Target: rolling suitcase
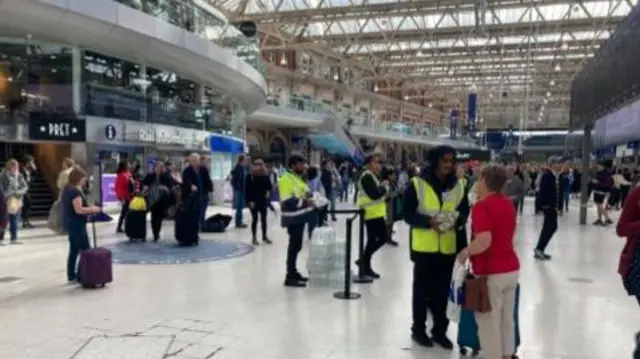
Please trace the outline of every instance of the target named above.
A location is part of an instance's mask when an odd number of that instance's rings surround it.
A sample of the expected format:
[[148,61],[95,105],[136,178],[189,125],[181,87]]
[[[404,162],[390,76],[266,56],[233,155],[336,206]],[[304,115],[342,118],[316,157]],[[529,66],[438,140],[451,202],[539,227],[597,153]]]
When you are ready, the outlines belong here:
[[[478,334],[478,327],[476,322],[474,313],[463,308],[460,314],[460,319],[458,327],[457,343],[462,355],[467,355],[469,348],[471,351],[472,358],[478,355],[481,349]],[[519,318],[520,284],[518,285],[516,290],[514,312],[515,342],[515,351],[517,351],[520,345]],[[517,355],[514,354],[512,359],[518,359]]]
[[125,222],[125,233],[131,242],[137,240],[146,241],[147,235],[146,211],[137,211],[130,210],[127,214]]
[[112,255],[111,251],[105,248],[99,248],[97,245],[97,239],[95,223],[92,218],[93,245],[94,247],[80,253],[79,268],[79,281],[83,288],[92,288],[103,287],[107,284],[112,282],[113,277],[112,270]]

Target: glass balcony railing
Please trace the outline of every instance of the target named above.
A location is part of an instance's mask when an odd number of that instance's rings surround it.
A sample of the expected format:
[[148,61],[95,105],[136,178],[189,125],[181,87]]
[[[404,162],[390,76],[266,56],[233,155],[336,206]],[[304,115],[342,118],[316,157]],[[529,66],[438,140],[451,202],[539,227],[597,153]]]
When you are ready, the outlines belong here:
[[151,15],[216,43],[229,50],[237,56],[244,60],[263,74],[266,72],[266,66],[261,59],[260,50],[258,44],[258,38],[248,38],[226,20],[226,16],[205,2],[194,3],[193,1],[186,0],[113,0]]

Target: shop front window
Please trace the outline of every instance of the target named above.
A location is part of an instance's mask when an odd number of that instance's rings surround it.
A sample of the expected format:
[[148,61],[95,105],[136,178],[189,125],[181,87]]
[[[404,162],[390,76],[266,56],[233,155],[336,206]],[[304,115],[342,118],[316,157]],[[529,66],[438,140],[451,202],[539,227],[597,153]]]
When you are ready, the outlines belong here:
[[141,76],[140,65],[129,61],[116,58],[90,51],[84,51],[82,63],[83,72],[82,77],[82,104],[83,112],[88,115],[137,121],[143,121],[145,110],[145,103],[144,90],[146,86],[146,79]]
[[147,95],[147,117],[149,122],[171,124],[178,124],[183,127],[202,128],[205,126],[203,116],[207,115],[203,111],[202,100],[205,95],[198,84],[190,80],[181,77],[173,73],[151,68],[147,68],[147,75],[148,82]]
[[7,114],[14,114],[39,109],[46,109],[64,112],[72,112],[72,63],[71,48],[61,45],[29,40],[25,38],[0,38],[0,113]]

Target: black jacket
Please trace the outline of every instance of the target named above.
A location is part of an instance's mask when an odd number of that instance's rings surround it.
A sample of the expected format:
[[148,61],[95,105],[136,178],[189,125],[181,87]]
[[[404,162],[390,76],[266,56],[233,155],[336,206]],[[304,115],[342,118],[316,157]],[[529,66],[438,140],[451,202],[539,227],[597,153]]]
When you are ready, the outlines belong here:
[[[414,185],[410,184],[406,189],[404,195],[405,202],[403,210],[405,222],[411,227],[430,229],[430,217],[419,213],[417,209],[419,204]],[[442,201],[442,196],[444,192],[452,190],[458,184],[458,178],[453,174],[446,179],[444,183],[436,177],[430,167],[426,167],[419,176],[428,183],[434,190],[438,196],[441,203]],[[456,223],[457,241],[457,253],[467,246],[466,230],[463,230],[469,216],[470,208],[467,196],[468,192],[468,188],[466,188],[463,198],[458,207],[459,216]],[[411,259],[414,260],[420,256],[428,256],[434,254],[418,253],[411,251]]]
[[331,171],[326,169],[322,169],[321,172],[320,177],[320,181],[322,185],[325,192],[325,196],[328,198],[331,196],[333,188],[333,175]]
[[244,193],[245,203],[248,204],[252,202],[256,204],[257,207],[266,207],[268,203],[268,197],[273,187],[270,179],[268,175],[262,175],[256,176],[249,174],[244,181],[245,185]]
[[234,168],[232,169],[231,174],[231,184],[233,189],[237,191],[240,191],[244,189],[245,172],[245,168],[244,166],[240,164],[236,164]]
[[[169,189],[173,188],[177,184],[171,175],[166,172],[160,175],[159,183],[164,186],[165,186]],[[142,180],[141,184],[148,187],[153,184],[158,176],[155,172],[151,172],[146,175]]]
[[538,197],[539,204],[542,209],[550,209],[554,208],[558,210],[562,210],[561,206],[562,202],[560,199],[561,193],[560,173],[557,177],[551,170],[547,170],[541,174],[541,176]]
[[364,192],[370,199],[374,201],[380,199],[386,195],[387,191],[385,187],[381,185],[377,185],[373,173],[361,176],[360,183]]
[[[197,172],[190,165],[183,170],[182,177],[183,182],[181,186],[181,194],[183,199],[187,198],[192,194],[191,187],[192,185],[197,188],[197,192],[201,197],[205,197],[209,193],[213,191],[213,184],[208,171],[206,167],[200,166]],[[200,177],[200,180],[197,178]]]

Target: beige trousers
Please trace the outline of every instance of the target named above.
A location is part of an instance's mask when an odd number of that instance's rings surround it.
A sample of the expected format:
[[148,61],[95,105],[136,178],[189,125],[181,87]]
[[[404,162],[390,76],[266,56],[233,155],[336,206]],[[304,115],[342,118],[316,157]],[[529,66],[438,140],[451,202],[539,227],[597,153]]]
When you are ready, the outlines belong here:
[[484,359],[498,359],[515,354],[515,336],[514,313],[516,289],[518,283],[519,271],[506,273],[488,276],[488,285],[490,301],[492,310],[488,313],[476,313],[475,315],[478,326],[480,343]]

